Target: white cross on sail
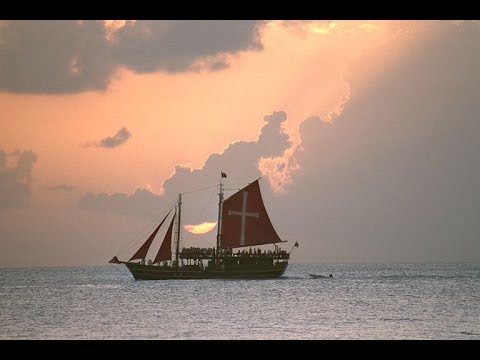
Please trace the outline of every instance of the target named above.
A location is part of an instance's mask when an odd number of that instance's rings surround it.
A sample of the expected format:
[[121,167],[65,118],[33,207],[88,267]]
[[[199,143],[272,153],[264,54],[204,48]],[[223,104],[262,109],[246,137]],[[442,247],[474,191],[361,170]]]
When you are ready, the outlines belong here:
[[234,248],[248,246],[256,246],[282,242],[271,222],[263,202],[258,179],[257,179],[225,200],[222,205],[221,228],[221,247],[226,248]]
[[242,207],[242,211],[236,211],[230,210],[228,211],[228,215],[238,215],[242,217],[241,220],[241,228],[240,245],[243,246],[245,245],[245,238],[246,222],[246,218],[247,216],[252,217],[259,218],[259,213],[254,213],[248,212],[246,211],[247,207],[247,202],[248,192],[244,191],[243,194]]

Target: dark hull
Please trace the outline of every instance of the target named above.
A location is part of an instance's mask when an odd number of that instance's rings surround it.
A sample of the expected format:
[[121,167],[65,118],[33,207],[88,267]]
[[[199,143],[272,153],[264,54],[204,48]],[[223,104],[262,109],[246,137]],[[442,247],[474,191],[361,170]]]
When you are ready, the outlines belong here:
[[157,280],[180,279],[263,279],[276,278],[283,275],[288,265],[288,262],[279,262],[275,264],[269,265],[254,266],[250,265],[242,265],[232,266],[226,269],[216,268],[208,268],[202,269],[198,267],[184,267],[176,268],[164,267],[153,265],[142,265],[135,263],[124,262],[136,280]]

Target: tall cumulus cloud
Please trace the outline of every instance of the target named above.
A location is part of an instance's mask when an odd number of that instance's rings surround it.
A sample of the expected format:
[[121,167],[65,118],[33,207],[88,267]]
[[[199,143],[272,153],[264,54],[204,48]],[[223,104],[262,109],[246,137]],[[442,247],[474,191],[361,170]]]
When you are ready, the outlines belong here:
[[[477,97],[480,92],[480,73],[477,68],[480,61],[480,26],[470,23],[454,26],[446,22],[426,22],[430,36],[412,45],[408,52],[404,52],[392,42],[364,53],[360,59],[352,64],[347,78],[351,86],[351,100],[340,117],[330,125],[313,116],[301,125],[302,149],[295,155],[302,170],[294,174],[295,188],[280,200],[280,208],[288,208],[292,214],[302,214],[301,221],[285,221],[283,230],[296,236],[303,245],[299,250],[308,260],[347,261],[478,261],[480,252],[480,196],[480,169],[478,157],[480,149],[480,104]],[[394,59],[394,64],[388,72],[380,72],[376,78],[365,79],[365,70],[389,59]]]
[[[210,155],[201,169],[193,169],[188,166],[177,165],[173,175],[163,182],[163,195],[158,195],[146,189],[137,189],[133,194],[119,193],[110,194],[104,193],[97,194],[87,193],[78,201],[78,207],[85,210],[119,213],[143,217],[152,217],[174,200],[179,193],[213,186],[218,183],[221,169],[227,174],[227,188],[235,189],[243,186],[261,176],[258,166],[259,161],[263,157],[280,156],[291,144],[289,137],[282,128],[282,124],[286,119],[286,115],[283,110],[264,117],[265,123],[256,141],[240,141],[230,144],[223,152]],[[205,219],[194,218],[193,214],[204,213],[205,203],[200,201],[201,195],[196,199],[197,193],[193,192],[186,196],[192,218],[186,219],[186,223],[197,223],[201,221],[215,220],[215,210],[205,212]],[[232,194],[228,189],[226,195]],[[184,214],[188,217],[188,211]]]

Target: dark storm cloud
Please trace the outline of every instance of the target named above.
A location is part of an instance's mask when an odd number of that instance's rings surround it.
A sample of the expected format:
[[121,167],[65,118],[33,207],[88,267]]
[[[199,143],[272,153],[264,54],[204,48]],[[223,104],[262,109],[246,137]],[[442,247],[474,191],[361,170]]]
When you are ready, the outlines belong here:
[[[351,87],[351,102],[347,104],[343,113],[333,124],[326,124],[316,117],[304,122],[301,127],[303,151],[296,154],[302,171],[295,174],[295,189],[284,198],[278,200],[293,214],[300,214],[295,222],[286,221],[280,224],[284,232],[295,234],[303,240],[304,256],[329,261],[479,261],[480,251],[480,169],[479,162],[480,140],[480,73],[477,68],[480,61],[480,27],[466,23],[458,27],[443,23],[431,23],[431,37],[415,44],[406,54],[393,43],[368,51],[352,66],[348,77]],[[387,73],[378,74],[375,79],[364,79],[365,70],[389,59],[395,59],[394,67]]]
[[123,127],[113,136],[107,137],[103,139],[98,142],[89,142],[84,145],[86,147],[94,147],[113,148],[117,147],[123,144],[132,136],[130,132],[124,127]]
[[[283,131],[282,124],[286,119],[286,114],[282,112],[276,112],[263,118],[266,123],[263,127],[257,141],[240,141],[229,145],[223,153],[210,155],[201,169],[192,169],[179,165],[175,169],[174,174],[163,183],[164,192],[161,196],[144,189],[137,189],[133,195],[122,193],[115,193],[110,195],[105,193],[97,194],[87,193],[79,200],[78,207],[85,210],[106,211],[141,216],[153,216],[175,199],[179,192],[190,191],[217,184],[221,170],[227,173],[228,177],[226,181],[233,188],[246,185],[247,181],[252,181],[261,175],[257,167],[258,162],[261,157],[280,156],[290,145],[289,137]],[[190,214],[198,214],[203,212],[206,204],[195,198],[196,194],[188,194],[188,199]],[[206,213],[207,219],[216,219],[213,214]]]
[[74,190],[75,188],[74,186],[66,184],[59,184],[61,185],[53,186],[47,186],[42,188],[42,189],[52,191],[62,191],[69,192]]
[[203,68],[214,71],[227,67],[228,63],[220,56],[247,50],[258,50],[262,48],[257,31],[262,22],[254,21],[140,21],[129,23],[114,34],[112,41],[107,40],[107,33],[102,21],[4,21],[0,23],[0,90],[21,93],[74,93],[92,90],[105,90],[108,86],[115,70],[121,65],[139,73],[159,71],[178,72],[199,69],[197,62],[205,62]]
[[4,150],[0,150],[0,209],[13,208],[18,208],[27,207],[30,197],[30,185],[32,180],[32,176],[31,174],[33,166],[37,159],[36,154],[31,151],[24,151],[20,153],[15,167],[6,167],[6,159],[7,155]]

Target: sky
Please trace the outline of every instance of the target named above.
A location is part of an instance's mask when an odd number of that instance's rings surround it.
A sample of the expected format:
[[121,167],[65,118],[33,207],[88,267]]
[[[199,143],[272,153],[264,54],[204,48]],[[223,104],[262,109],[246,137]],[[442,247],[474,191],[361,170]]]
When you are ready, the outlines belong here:
[[213,246],[215,242],[220,171],[225,171],[226,197],[259,177],[266,209],[287,251],[298,241],[291,262],[314,263],[461,261],[480,261],[480,106],[480,23],[473,21],[370,21],[366,20],[264,21],[12,21],[0,20],[0,267],[105,265],[115,254],[126,260],[162,219],[180,191],[183,195],[184,246]]

